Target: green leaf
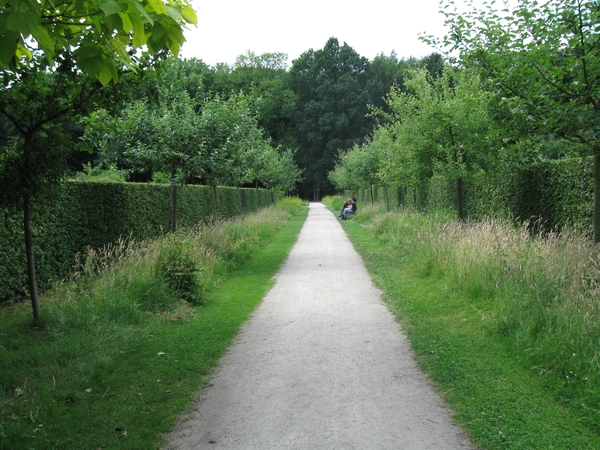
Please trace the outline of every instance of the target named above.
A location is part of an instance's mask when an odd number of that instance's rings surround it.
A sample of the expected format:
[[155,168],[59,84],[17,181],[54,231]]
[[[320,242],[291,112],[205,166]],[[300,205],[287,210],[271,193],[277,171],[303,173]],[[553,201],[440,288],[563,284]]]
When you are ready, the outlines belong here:
[[170,27],[168,30],[168,34],[171,39],[179,44],[177,50],[179,50],[179,47],[185,42],[185,38],[182,32],[181,28],[175,27]]
[[136,0],[128,0],[130,4],[134,6],[134,7],[138,12],[142,14],[142,15],[147,21],[149,23],[153,26],[154,22],[149,15],[141,3]]
[[29,36],[30,32],[30,25],[38,22],[38,17],[33,14],[27,13],[23,13],[19,11],[13,11],[8,14],[6,21],[6,29],[10,31],[17,31],[25,37]]
[[18,43],[21,38],[20,32],[12,31],[8,31],[0,35],[0,63],[5,67],[10,67],[17,48]]
[[165,32],[165,29],[161,23],[157,22],[152,28],[151,37],[152,42],[156,42],[160,40],[163,36]]
[[113,14],[117,14],[121,12],[126,8],[122,5],[112,0],[105,0],[99,3],[100,10],[101,8],[107,16]]
[[54,53],[54,42],[44,27],[36,23],[31,23],[30,27],[32,35],[37,42],[44,51],[50,53],[52,56]]
[[178,21],[182,18],[182,13],[178,8],[168,5],[167,4],[166,8],[168,15],[175,20]]
[[110,65],[105,62],[103,62],[104,66],[100,72],[97,76],[98,79],[103,86],[106,86],[113,78],[113,73],[111,69]]
[[119,17],[121,18],[123,26],[123,30],[127,33],[134,31],[134,28],[129,15],[126,13],[121,13],[123,12],[119,13]]
[[164,4],[161,0],[147,0],[149,5],[150,5],[155,12],[162,15],[167,15],[167,10]]
[[197,16],[194,10],[191,6],[188,5],[183,8],[181,12],[183,16],[188,22],[196,25],[197,23]]
[[85,72],[93,76],[95,76],[103,70],[105,63],[103,59],[96,50],[95,56],[90,56],[95,49],[88,47],[82,48],[89,53],[88,54],[79,52],[77,55],[79,67]]
[[136,48],[140,47],[146,43],[147,39],[143,22],[139,15],[133,12],[128,13],[133,29],[133,44]]

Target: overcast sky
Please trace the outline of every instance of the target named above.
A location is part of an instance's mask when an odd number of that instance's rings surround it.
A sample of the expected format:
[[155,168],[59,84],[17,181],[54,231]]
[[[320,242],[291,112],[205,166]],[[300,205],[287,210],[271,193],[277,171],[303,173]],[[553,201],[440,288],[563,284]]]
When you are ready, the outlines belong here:
[[244,54],[249,50],[257,54],[272,52],[280,52],[288,54],[288,64],[309,49],[322,49],[330,37],[336,37],[342,45],[344,41],[361,55],[371,60],[382,52],[388,55],[394,50],[399,58],[424,57],[435,50],[418,40],[418,34],[423,32],[440,36],[445,34],[444,17],[439,12],[439,0],[374,0],[358,2],[345,0],[306,0],[299,2],[276,0],[191,0],[198,17],[198,27],[185,31],[186,41],[181,54],[185,58],[197,57],[212,66],[219,62],[232,64],[238,55]]

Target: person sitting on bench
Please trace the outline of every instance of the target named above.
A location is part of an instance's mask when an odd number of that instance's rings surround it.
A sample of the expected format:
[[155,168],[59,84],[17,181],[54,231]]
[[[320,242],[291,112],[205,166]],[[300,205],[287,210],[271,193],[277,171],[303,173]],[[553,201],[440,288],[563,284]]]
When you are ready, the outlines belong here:
[[343,203],[340,213],[338,217],[341,218],[343,217],[343,213],[346,208],[348,204],[349,203],[345,200],[344,199]]
[[345,209],[343,210],[342,215],[342,220],[346,220],[348,214],[355,214],[356,210],[356,200],[352,198],[347,199],[347,205]]

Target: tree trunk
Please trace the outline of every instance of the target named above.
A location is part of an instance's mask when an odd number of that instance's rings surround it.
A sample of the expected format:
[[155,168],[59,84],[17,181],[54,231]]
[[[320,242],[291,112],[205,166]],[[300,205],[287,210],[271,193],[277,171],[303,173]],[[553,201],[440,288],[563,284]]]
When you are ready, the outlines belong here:
[[593,177],[594,195],[593,200],[594,204],[593,209],[593,236],[594,244],[600,243],[600,155],[595,153],[594,157],[593,172]]
[[171,207],[171,233],[175,233],[177,228],[177,186],[175,176],[175,172],[172,172],[171,194],[172,198],[171,197],[172,202]]
[[217,186],[215,185],[213,185],[213,190],[215,205],[215,220],[218,220],[219,216],[218,203]]
[[386,209],[388,213],[390,211],[389,200],[388,188],[386,184],[384,187],[385,198],[386,200]]
[[463,221],[464,219],[463,202],[463,181],[462,177],[458,177],[460,178],[457,178],[457,197],[458,213],[458,217],[459,221]]
[[415,186],[413,193],[413,198],[414,206],[416,209],[417,205],[417,189]]
[[239,186],[237,186],[237,190],[239,203],[240,215],[243,215],[243,208],[241,195],[241,191]]
[[255,196],[256,210],[257,212],[259,208],[258,191],[258,179],[256,179],[255,182]]
[[26,248],[26,254],[28,275],[29,287],[35,323],[39,326],[41,322],[39,301],[38,297],[36,279],[33,239],[31,201],[30,195],[25,195],[24,202],[24,228]]
[[371,204],[373,207],[374,203],[373,188],[373,187],[374,186],[370,185],[370,190]]

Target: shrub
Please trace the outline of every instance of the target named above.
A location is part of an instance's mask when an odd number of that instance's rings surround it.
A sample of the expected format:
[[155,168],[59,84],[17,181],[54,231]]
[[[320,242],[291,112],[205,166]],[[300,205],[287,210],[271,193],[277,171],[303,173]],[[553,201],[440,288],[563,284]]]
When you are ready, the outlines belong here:
[[157,276],[164,282],[175,296],[184,300],[192,304],[201,304],[201,287],[198,280],[198,274],[200,270],[199,264],[191,257],[185,253],[181,244],[173,242],[170,242],[161,249],[156,265]]
[[327,196],[323,197],[322,202],[322,203],[330,207],[335,210],[341,210],[342,204],[343,203],[342,196],[338,195],[334,196]]

